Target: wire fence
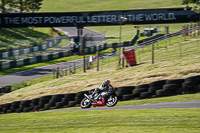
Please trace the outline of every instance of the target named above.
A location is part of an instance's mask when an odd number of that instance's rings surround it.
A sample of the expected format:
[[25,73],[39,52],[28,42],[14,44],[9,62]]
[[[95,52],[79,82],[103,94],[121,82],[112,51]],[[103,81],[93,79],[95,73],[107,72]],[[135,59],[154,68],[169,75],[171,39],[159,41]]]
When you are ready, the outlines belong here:
[[[156,62],[157,59],[157,61],[161,60],[158,58],[163,58],[163,56],[165,56],[167,61],[168,57],[172,56],[181,57],[183,56],[183,53],[187,53],[187,48],[194,51],[194,49],[199,50],[199,39],[197,39],[200,35],[200,26],[196,26],[196,27],[187,28],[183,28],[183,29],[177,32],[169,34],[165,36],[159,37],[157,38],[144,43],[145,44],[141,44],[135,48],[138,50],[136,50],[137,60],[139,63],[143,63],[148,57],[152,64]],[[171,51],[167,48],[174,44],[178,45],[178,46],[176,50],[169,52]],[[194,44],[192,49],[185,44],[190,41]],[[164,54],[164,55],[158,55],[159,52],[157,51],[164,49],[166,50]],[[165,59],[162,59],[162,60],[163,61]],[[147,52],[148,54],[148,55],[146,54]]]
[[[152,64],[156,62],[165,61],[172,59],[174,59],[171,57],[175,57],[179,56],[181,58],[186,55],[189,51],[193,51],[198,52],[200,45],[200,43],[198,39],[194,42],[194,40],[190,40],[192,41],[194,45],[192,45],[193,47],[187,45],[187,42],[185,45],[183,42],[190,39],[194,39],[199,37],[200,35],[200,26],[195,25],[197,26],[194,27],[184,28],[183,29],[176,32],[165,35],[164,34],[155,38],[149,40],[142,43],[138,43],[137,45],[133,46],[126,47],[127,51],[129,49],[136,49],[135,54],[136,52],[137,64],[138,64],[146,62],[151,62]],[[98,56],[94,54],[92,56],[92,61],[90,61],[91,56],[87,55],[85,59],[85,70],[84,69],[84,59],[83,59],[73,67],[70,67],[60,68],[60,73],[68,72],[68,74],[63,74],[61,75],[66,75],[73,74],[75,70],[76,72],[80,71],[86,71],[92,69],[96,69],[96,71],[101,71],[101,70],[110,68],[115,69],[121,69],[118,65],[119,57],[120,53],[118,52],[106,54],[102,52],[103,53],[99,55],[99,61],[97,58]],[[176,44],[179,46],[171,50],[167,48],[174,44]],[[159,50],[160,51],[161,50],[164,49],[165,51],[161,57]],[[113,62],[116,62],[116,65],[113,65]],[[54,73],[56,70],[55,68]],[[97,40],[98,41],[99,37]]]
[[[158,62],[162,61],[166,61],[177,58],[177,57],[182,58],[188,54],[189,53],[200,53],[200,43],[198,38],[200,35],[200,26],[198,25],[194,25],[192,26],[183,26],[183,29],[176,32],[165,35],[160,36],[150,40],[143,43],[138,44],[134,46],[126,47],[127,50],[134,49],[136,49],[135,54],[136,52],[137,64],[138,64],[146,62],[151,62],[152,64]],[[118,65],[119,57],[119,53],[116,53],[115,57],[109,58],[109,57],[105,60],[101,60],[99,64],[100,64],[100,70],[108,68],[120,69],[122,68],[117,67]],[[175,44],[179,46],[174,48],[170,49],[168,48]],[[112,62],[116,62],[116,66],[115,64],[114,68]],[[190,42],[191,40],[192,45],[188,44],[187,42]],[[164,53],[160,50],[165,50],[165,52]],[[162,56],[159,54],[163,54]]]

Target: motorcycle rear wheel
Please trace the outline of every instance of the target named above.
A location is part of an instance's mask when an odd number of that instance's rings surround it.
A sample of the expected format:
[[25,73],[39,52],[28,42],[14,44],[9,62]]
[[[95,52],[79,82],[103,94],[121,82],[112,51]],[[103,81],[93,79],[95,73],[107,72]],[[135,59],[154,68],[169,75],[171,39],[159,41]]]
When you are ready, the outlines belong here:
[[88,98],[84,98],[81,102],[81,108],[83,108],[81,109],[90,108],[92,105],[89,99]]
[[112,107],[116,105],[118,101],[118,100],[117,96],[113,95],[109,96],[109,97],[106,104],[108,107]]

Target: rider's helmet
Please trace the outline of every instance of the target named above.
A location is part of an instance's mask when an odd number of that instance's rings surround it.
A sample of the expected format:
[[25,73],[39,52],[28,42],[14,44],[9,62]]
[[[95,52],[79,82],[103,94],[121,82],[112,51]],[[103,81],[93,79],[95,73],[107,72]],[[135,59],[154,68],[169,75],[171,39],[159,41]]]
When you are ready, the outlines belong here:
[[105,86],[108,86],[110,84],[110,80],[105,80],[104,83]]

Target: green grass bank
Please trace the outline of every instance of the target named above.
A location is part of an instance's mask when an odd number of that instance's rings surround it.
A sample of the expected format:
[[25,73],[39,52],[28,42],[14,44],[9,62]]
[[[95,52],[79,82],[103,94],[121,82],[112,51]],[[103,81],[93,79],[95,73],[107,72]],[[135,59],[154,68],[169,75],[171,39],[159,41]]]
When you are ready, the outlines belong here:
[[78,132],[85,133],[97,133],[100,131],[104,133],[112,132],[113,133],[119,133],[123,132],[132,133],[142,133],[146,132],[151,133],[173,133],[171,132],[180,133],[198,133],[200,130],[199,126],[200,124],[200,120],[199,108],[189,108],[187,109],[158,109],[124,110],[112,110],[90,111],[86,111],[64,112],[46,112],[30,113],[12,114],[0,115],[0,129],[2,133],[8,133],[12,132],[19,133],[17,132],[23,133],[27,132],[31,133],[36,132],[54,132],[65,133],[63,132],[72,133]]

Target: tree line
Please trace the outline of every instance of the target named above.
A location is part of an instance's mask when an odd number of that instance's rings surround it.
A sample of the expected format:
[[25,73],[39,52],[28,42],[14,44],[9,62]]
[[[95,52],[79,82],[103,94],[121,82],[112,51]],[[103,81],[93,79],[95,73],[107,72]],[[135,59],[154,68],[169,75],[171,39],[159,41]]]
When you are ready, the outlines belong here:
[[20,13],[27,12],[32,12],[32,13],[39,10],[41,7],[43,0],[1,0],[1,7],[2,13],[6,13],[8,9],[10,10],[15,9],[19,11]]

